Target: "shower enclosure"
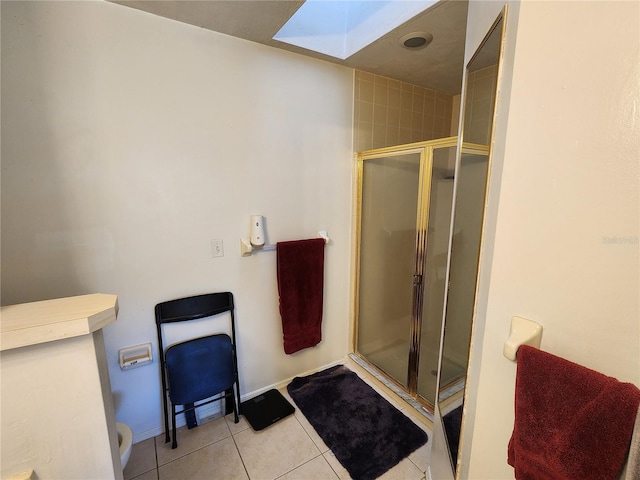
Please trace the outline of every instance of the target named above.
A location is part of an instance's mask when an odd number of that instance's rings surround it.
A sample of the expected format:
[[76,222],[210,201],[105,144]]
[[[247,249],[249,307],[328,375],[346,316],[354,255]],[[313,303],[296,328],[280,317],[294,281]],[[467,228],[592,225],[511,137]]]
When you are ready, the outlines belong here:
[[[452,214],[453,192],[457,136],[435,140],[362,152],[358,155],[357,254],[354,353],[431,411],[436,400],[436,385],[445,294],[445,284]],[[466,358],[452,356],[442,360],[442,385],[453,383],[465,374]],[[464,144],[461,149],[465,156],[486,157],[486,146]]]

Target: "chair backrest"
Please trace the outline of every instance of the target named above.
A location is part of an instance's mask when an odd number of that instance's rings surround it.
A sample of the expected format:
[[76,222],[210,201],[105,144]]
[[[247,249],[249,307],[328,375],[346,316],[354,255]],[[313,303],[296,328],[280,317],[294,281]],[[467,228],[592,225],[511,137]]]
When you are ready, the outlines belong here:
[[157,304],[155,310],[157,324],[178,322],[198,319],[222,313],[228,311],[233,312],[234,307],[233,296],[231,292],[223,292],[193,296],[169,301]]
[[164,338],[162,332],[162,325],[188,321],[200,319],[220,314],[225,312],[229,312],[231,317],[231,325],[230,332],[233,345],[236,343],[235,332],[234,303],[232,292],[221,292],[187,297],[168,301],[157,304],[155,308],[155,316],[159,346],[159,356],[162,364],[164,361]]

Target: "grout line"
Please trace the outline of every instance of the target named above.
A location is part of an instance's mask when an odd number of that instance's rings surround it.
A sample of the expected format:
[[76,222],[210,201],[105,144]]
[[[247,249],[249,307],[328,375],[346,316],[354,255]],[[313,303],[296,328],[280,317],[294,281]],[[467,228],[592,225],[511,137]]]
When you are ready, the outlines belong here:
[[[241,454],[237,443],[235,439],[235,434],[231,433],[231,437],[233,442],[236,449],[236,451],[240,459],[247,477],[251,480],[247,467],[245,463],[244,459]],[[237,432],[236,434],[238,434],[245,431],[245,430],[240,431],[242,432]]]

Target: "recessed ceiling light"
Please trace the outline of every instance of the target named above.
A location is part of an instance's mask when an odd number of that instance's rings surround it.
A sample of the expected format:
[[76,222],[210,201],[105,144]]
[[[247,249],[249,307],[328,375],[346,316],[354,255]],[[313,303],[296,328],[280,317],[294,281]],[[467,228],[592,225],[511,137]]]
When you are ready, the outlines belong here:
[[427,32],[413,32],[403,36],[399,39],[399,43],[404,47],[411,50],[418,50],[424,48],[430,44],[433,39],[433,35]]

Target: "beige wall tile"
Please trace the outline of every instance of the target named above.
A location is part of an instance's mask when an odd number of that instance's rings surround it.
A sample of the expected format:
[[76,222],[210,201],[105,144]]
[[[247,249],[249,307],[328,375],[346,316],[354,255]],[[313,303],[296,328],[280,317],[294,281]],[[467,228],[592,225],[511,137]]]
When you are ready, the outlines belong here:
[[411,129],[403,128],[401,127],[399,131],[399,144],[402,144],[411,143],[412,133]]
[[400,127],[396,126],[395,127],[387,125],[386,132],[386,146],[391,146],[400,144],[399,143],[399,128]]
[[401,106],[401,90],[398,88],[389,87],[388,98],[388,104],[399,109]]
[[412,122],[413,120],[411,111],[402,111],[401,109],[400,122],[400,127],[402,128],[411,129],[412,127]]
[[359,100],[368,102],[373,103],[374,99],[374,86],[373,82],[361,81],[360,84],[360,95]]
[[413,107],[413,95],[412,91],[408,91],[403,88],[401,91],[401,110],[409,112],[412,111]]
[[375,75],[371,73],[363,71],[359,71],[360,75],[360,80],[372,83],[374,83]]
[[372,148],[381,148],[386,146],[386,125],[375,125],[374,123],[373,129]]
[[358,123],[359,122],[373,123],[373,118],[374,110],[373,103],[361,101],[356,102],[356,108],[360,110],[357,118]]
[[374,83],[374,103],[377,104],[386,105],[388,101],[388,85],[378,84],[380,83]]
[[389,86],[390,88],[394,88],[400,90],[402,87],[402,82],[394,79],[389,78]]
[[354,119],[355,131],[354,143],[358,151],[450,136],[450,128],[453,110],[452,106],[453,96],[444,93],[366,72],[358,71],[356,75],[356,98]]
[[434,116],[431,114],[425,114],[423,117],[423,130],[425,137],[425,139],[429,139],[436,138],[433,136]]
[[422,114],[424,109],[425,99],[424,95],[424,91],[420,92],[414,91],[413,97],[412,108],[413,112],[418,112],[416,113]]
[[387,110],[387,124],[390,126],[398,127],[400,124],[400,109],[395,107],[389,106]]
[[447,108],[447,103],[451,104],[451,100],[447,101],[444,96],[438,94],[436,97],[435,106],[435,110],[434,114],[437,116],[445,118],[446,114]]
[[373,148],[373,124],[365,123],[361,123],[357,125],[356,134],[355,133],[356,138],[355,142],[357,147],[357,151],[369,150]]
[[414,130],[418,130],[422,132],[423,128],[423,120],[424,116],[422,112],[423,111],[415,111],[412,113],[412,117],[411,128]]
[[373,125],[386,125],[387,121],[387,106],[384,104],[374,104],[373,109]]

